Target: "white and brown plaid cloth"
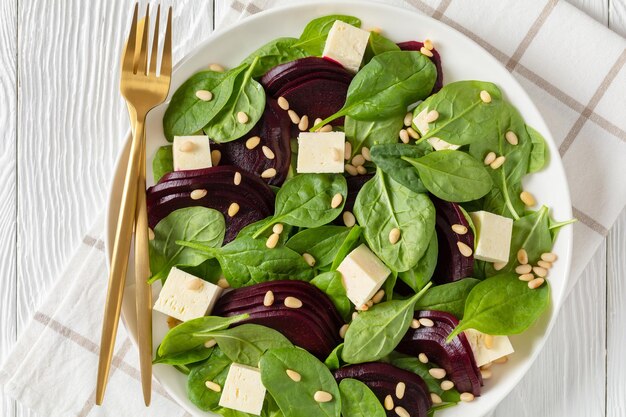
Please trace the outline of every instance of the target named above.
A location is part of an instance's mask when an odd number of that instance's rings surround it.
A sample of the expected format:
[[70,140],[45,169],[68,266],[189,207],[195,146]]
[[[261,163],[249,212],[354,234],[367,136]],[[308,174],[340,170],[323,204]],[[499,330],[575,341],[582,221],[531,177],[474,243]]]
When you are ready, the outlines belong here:
[[[389,0],[385,2],[429,15],[460,31],[480,44],[505,65],[522,85],[542,112],[554,136],[566,169],[572,195],[574,216],[580,221],[574,226],[575,241],[572,271],[582,271],[626,204],[626,40],[563,1],[553,0],[520,1],[512,0]],[[62,273],[48,298],[35,314],[31,323],[23,333],[0,371],[0,382],[6,393],[43,417],[98,416],[133,417],[150,416],[165,417],[190,416],[156,384],[152,408],[144,408],[139,381],[138,358],[124,329],[120,330],[105,407],[94,407],[94,397],[99,337],[107,278],[103,239],[103,223],[101,219],[96,223]],[[248,1],[234,0],[220,25],[228,25],[273,6],[295,1],[259,0]]]

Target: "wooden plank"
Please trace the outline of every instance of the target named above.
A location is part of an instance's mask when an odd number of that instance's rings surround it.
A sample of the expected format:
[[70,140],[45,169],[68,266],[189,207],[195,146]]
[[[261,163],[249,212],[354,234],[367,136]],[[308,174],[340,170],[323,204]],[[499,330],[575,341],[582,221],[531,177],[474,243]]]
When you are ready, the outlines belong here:
[[609,0],[609,27],[616,32],[622,36],[626,37],[626,0]]
[[[16,339],[16,296],[17,292],[16,267],[16,188],[17,184],[16,167],[17,157],[16,153],[17,135],[16,127],[17,93],[17,14],[16,1],[2,1],[0,7],[0,62],[0,98],[1,107],[0,114],[0,125],[3,129],[3,145],[0,149],[0,176],[3,180],[0,184],[0,257],[0,285],[3,289],[0,293],[0,314],[2,318],[0,328],[0,364],[4,361]],[[11,400],[0,390],[0,416],[12,417],[15,415],[15,402]]]

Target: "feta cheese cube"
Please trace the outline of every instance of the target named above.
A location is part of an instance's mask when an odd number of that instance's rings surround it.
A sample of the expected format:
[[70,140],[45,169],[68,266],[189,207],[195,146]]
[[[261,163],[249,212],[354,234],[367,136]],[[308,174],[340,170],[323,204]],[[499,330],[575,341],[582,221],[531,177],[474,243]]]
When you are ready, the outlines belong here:
[[[423,136],[429,131],[429,125],[426,119],[429,109],[425,107],[419,114],[414,117],[413,121],[413,125],[420,135]],[[439,138],[435,137],[431,137],[427,139],[427,140],[436,151],[449,149],[454,150],[458,149],[461,146],[457,145],[451,144]]]
[[491,262],[507,262],[509,258],[511,240],[513,223],[512,219],[484,211],[469,213],[476,229],[474,256],[476,259]]
[[339,20],[334,23],[328,35],[322,55],[339,63],[348,70],[355,73],[359,70],[368,42],[370,34],[369,32],[361,29]]
[[473,329],[467,329],[464,333],[471,347],[477,366],[482,366],[515,352],[508,337],[506,336],[492,336],[493,340],[493,345],[491,348],[487,348],[484,342],[485,338],[485,334]]
[[210,313],[222,291],[221,288],[174,267],[171,270],[154,306],[155,310],[182,321],[187,321],[204,316]]
[[211,152],[208,136],[175,136],[173,143],[173,163],[175,171],[199,169],[212,167]]
[[344,158],[345,136],[344,132],[301,132],[298,137],[298,150],[297,173],[344,173]]
[[261,381],[261,374],[259,369],[236,363],[232,363],[229,370],[222,392],[219,403],[220,406],[256,415],[260,415],[263,406],[266,390]]
[[446,150],[455,150],[459,148],[461,146],[457,145],[451,144],[443,140],[436,137],[431,137],[427,139],[427,142],[431,144],[431,145],[435,151]]
[[349,299],[357,307],[361,306],[369,301],[382,286],[384,282],[391,272],[389,268],[364,244],[361,245],[348,254],[338,267],[337,269],[342,275],[342,281]]

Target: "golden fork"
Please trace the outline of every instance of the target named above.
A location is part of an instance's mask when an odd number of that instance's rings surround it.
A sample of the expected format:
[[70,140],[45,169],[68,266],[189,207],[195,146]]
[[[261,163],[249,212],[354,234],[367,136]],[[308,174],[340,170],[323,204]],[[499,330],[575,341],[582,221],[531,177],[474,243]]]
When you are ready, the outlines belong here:
[[136,55],[138,19],[138,3],[134,8],[133,20],[122,63],[120,90],[127,102],[133,132],[133,136],[122,195],[114,242],[102,331],[96,394],[96,404],[102,405],[110,368],[118,326],[134,223],[136,227],[136,266],[137,280],[144,280],[137,287],[138,336],[140,349],[140,360],[143,392],[146,405],[150,403],[152,350],[151,345],[151,321],[149,293],[150,289],[146,282],[150,274],[147,253],[148,232],[145,203],[145,121],[147,113],[166,99],[170,86],[172,62],[171,55],[171,8],[169,9],[160,70],[157,75],[159,9],[152,48],[149,70],[148,66],[148,52],[149,9],[147,8],[145,22],[142,30],[139,54]]

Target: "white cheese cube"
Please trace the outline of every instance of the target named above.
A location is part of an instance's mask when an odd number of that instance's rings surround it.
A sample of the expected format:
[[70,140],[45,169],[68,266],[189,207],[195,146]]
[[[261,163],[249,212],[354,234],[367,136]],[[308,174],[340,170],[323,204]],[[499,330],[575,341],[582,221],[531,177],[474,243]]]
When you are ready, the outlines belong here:
[[339,20],[334,23],[328,35],[322,55],[339,63],[348,70],[355,73],[359,70],[368,42],[370,34],[369,32],[361,29]]
[[175,136],[173,143],[173,163],[175,171],[199,169],[212,167],[211,152],[209,140],[208,136]]
[[435,151],[446,150],[455,150],[459,148],[460,146],[449,143],[443,140],[436,137],[431,137],[427,139],[427,141],[432,146]]
[[473,222],[476,230],[474,256],[476,259],[491,262],[507,262],[509,258],[511,240],[513,223],[512,219],[484,211],[480,211],[470,213]]
[[369,301],[382,286],[384,282],[391,272],[389,268],[364,244],[361,245],[348,254],[338,267],[337,269],[342,275],[342,281],[349,299],[357,307],[361,306]]
[[256,415],[260,415],[263,406],[266,390],[261,381],[261,374],[259,369],[236,363],[232,363],[229,370],[222,392],[219,403],[220,406]]
[[482,366],[515,352],[508,337],[506,336],[492,336],[493,340],[493,345],[491,348],[487,348],[484,342],[485,338],[485,334],[473,329],[467,329],[464,333],[472,349],[477,366]]
[[[414,117],[413,122],[413,126],[418,132],[423,137],[429,130],[429,125],[426,119],[429,109],[425,108],[419,114]],[[435,137],[431,137],[426,140],[431,144],[435,151],[446,150],[446,149],[455,150],[461,146],[457,145],[451,144],[439,138]]]
[[187,321],[204,316],[210,313],[222,291],[221,288],[174,267],[171,270],[154,306],[155,310],[182,321]]
[[344,173],[344,158],[345,136],[344,132],[301,132],[298,137],[298,148],[297,173]]

